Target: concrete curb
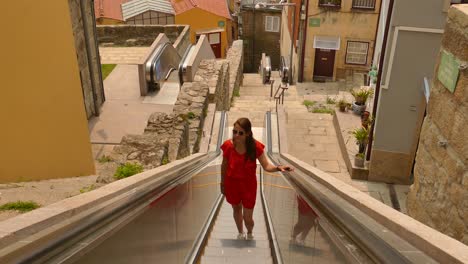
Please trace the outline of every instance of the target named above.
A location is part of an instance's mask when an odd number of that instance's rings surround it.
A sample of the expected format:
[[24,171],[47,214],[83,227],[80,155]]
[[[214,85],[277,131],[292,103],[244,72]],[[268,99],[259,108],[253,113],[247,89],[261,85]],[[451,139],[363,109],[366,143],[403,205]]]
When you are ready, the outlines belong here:
[[387,206],[382,206],[382,203],[351,186],[306,163],[301,161],[290,155],[281,153],[281,156],[296,167],[303,168],[305,173],[341,197],[378,222],[404,239],[417,248],[441,263],[468,263],[468,247],[462,243],[429,227],[418,221]]

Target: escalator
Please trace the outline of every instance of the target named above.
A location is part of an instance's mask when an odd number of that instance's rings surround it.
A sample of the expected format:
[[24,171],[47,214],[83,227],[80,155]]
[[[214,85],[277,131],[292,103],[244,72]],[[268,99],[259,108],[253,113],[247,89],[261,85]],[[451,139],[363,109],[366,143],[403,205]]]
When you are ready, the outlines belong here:
[[[257,174],[259,185],[254,216],[255,223],[253,240],[238,240],[231,207],[219,193],[220,166],[222,159],[219,147],[228,136],[225,113],[216,113],[221,115],[216,150],[205,154],[198,154],[185,163],[181,163],[166,171],[162,171],[160,177],[149,177],[137,188],[132,188],[103,203],[97,204],[84,213],[72,217],[50,230],[44,230],[32,236],[27,247],[18,243],[0,251],[0,263],[240,263],[244,264],[255,263],[404,263],[417,262],[432,263],[436,262],[401,238],[383,227],[321,183],[310,176],[296,164],[296,172],[274,173],[265,172],[258,165]],[[268,157],[274,164],[286,164],[292,162],[278,152],[281,145],[276,129],[279,125],[275,114],[267,113],[262,135],[255,135],[265,143]]]

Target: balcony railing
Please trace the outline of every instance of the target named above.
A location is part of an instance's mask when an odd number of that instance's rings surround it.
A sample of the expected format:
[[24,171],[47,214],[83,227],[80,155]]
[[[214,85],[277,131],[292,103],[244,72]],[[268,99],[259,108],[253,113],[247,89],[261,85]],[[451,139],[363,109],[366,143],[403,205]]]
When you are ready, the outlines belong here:
[[341,0],[319,0],[319,6],[322,7],[332,7],[337,8],[341,7]]
[[375,0],[353,0],[352,4],[352,8],[359,9],[375,9]]

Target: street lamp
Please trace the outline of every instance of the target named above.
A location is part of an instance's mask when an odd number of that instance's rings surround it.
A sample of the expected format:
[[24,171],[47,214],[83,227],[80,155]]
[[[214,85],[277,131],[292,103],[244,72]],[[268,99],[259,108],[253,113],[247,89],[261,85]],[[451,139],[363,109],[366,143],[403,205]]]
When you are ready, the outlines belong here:
[[290,55],[289,76],[289,84],[292,85],[292,77],[293,51],[295,27],[295,17],[296,3],[288,3],[287,0],[282,0],[278,3],[270,3],[260,2],[256,4],[255,5],[255,9],[270,7],[279,6],[290,6],[293,8],[292,13],[292,18],[293,22],[292,29],[291,38]]

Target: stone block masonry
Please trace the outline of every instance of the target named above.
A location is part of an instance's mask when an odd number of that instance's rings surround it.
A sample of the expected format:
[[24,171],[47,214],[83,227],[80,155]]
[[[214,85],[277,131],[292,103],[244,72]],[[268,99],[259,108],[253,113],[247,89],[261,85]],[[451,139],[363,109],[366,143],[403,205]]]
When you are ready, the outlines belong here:
[[[128,135],[123,138],[120,146],[115,147],[111,157],[116,164],[123,164],[127,162],[135,162],[143,165],[144,169],[151,169],[159,166],[188,156],[199,151],[203,128],[209,104],[215,104],[218,111],[229,110],[233,91],[238,90],[242,79],[242,42],[235,42],[232,48],[228,52],[228,58],[224,60],[202,60],[199,66],[193,82],[185,82],[182,86],[171,114],[159,113],[153,113],[149,119],[143,135]],[[110,170],[107,175],[100,175],[97,182],[109,182],[114,180]]]
[[168,26],[152,25],[99,25],[96,26],[99,45],[110,46],[150,46],[160,33],[164,33],[169,39],[174,44],[176,40],[185,28],[185,25],[166,25]]
[[[461,69],[458,82],[453,94],[441,84],[436,77],[433,82],[426,118],[423,124],[414,171],[415,178],[407,200],[408,214],[414,218],[468,245],[468,172],[467,167],[468,155],[468,98],[468,70]],[[468,5],[457,5],[450,8],[442,42],[442,49],[452,53],[459,61],[467,63],[468,59],[468,12]],[[434,76],[437,76],[440,59],[436,67]]]
[[244,59],[243,48],[243,40],[237,40],[233,42],[232,47],[228,50],[226,59],[229,63],[229,73],[230,71],[229,78],[229,102],[232,102],[234,94],[239,92],[243,79],[243,69],[244,71],[243,63]]
[[95,30],[93,20],[94,18],[91,12],[91,2],[87,1],[69,0],[70,14],[73,30],[76,52],[85,105],[86,113],[88,119],[94,116],[98,116],[100,112],[100,107],[105,100],[104,94],[104,90],[100,74],[100,67],[98,57],[99,52],[96,47]]

